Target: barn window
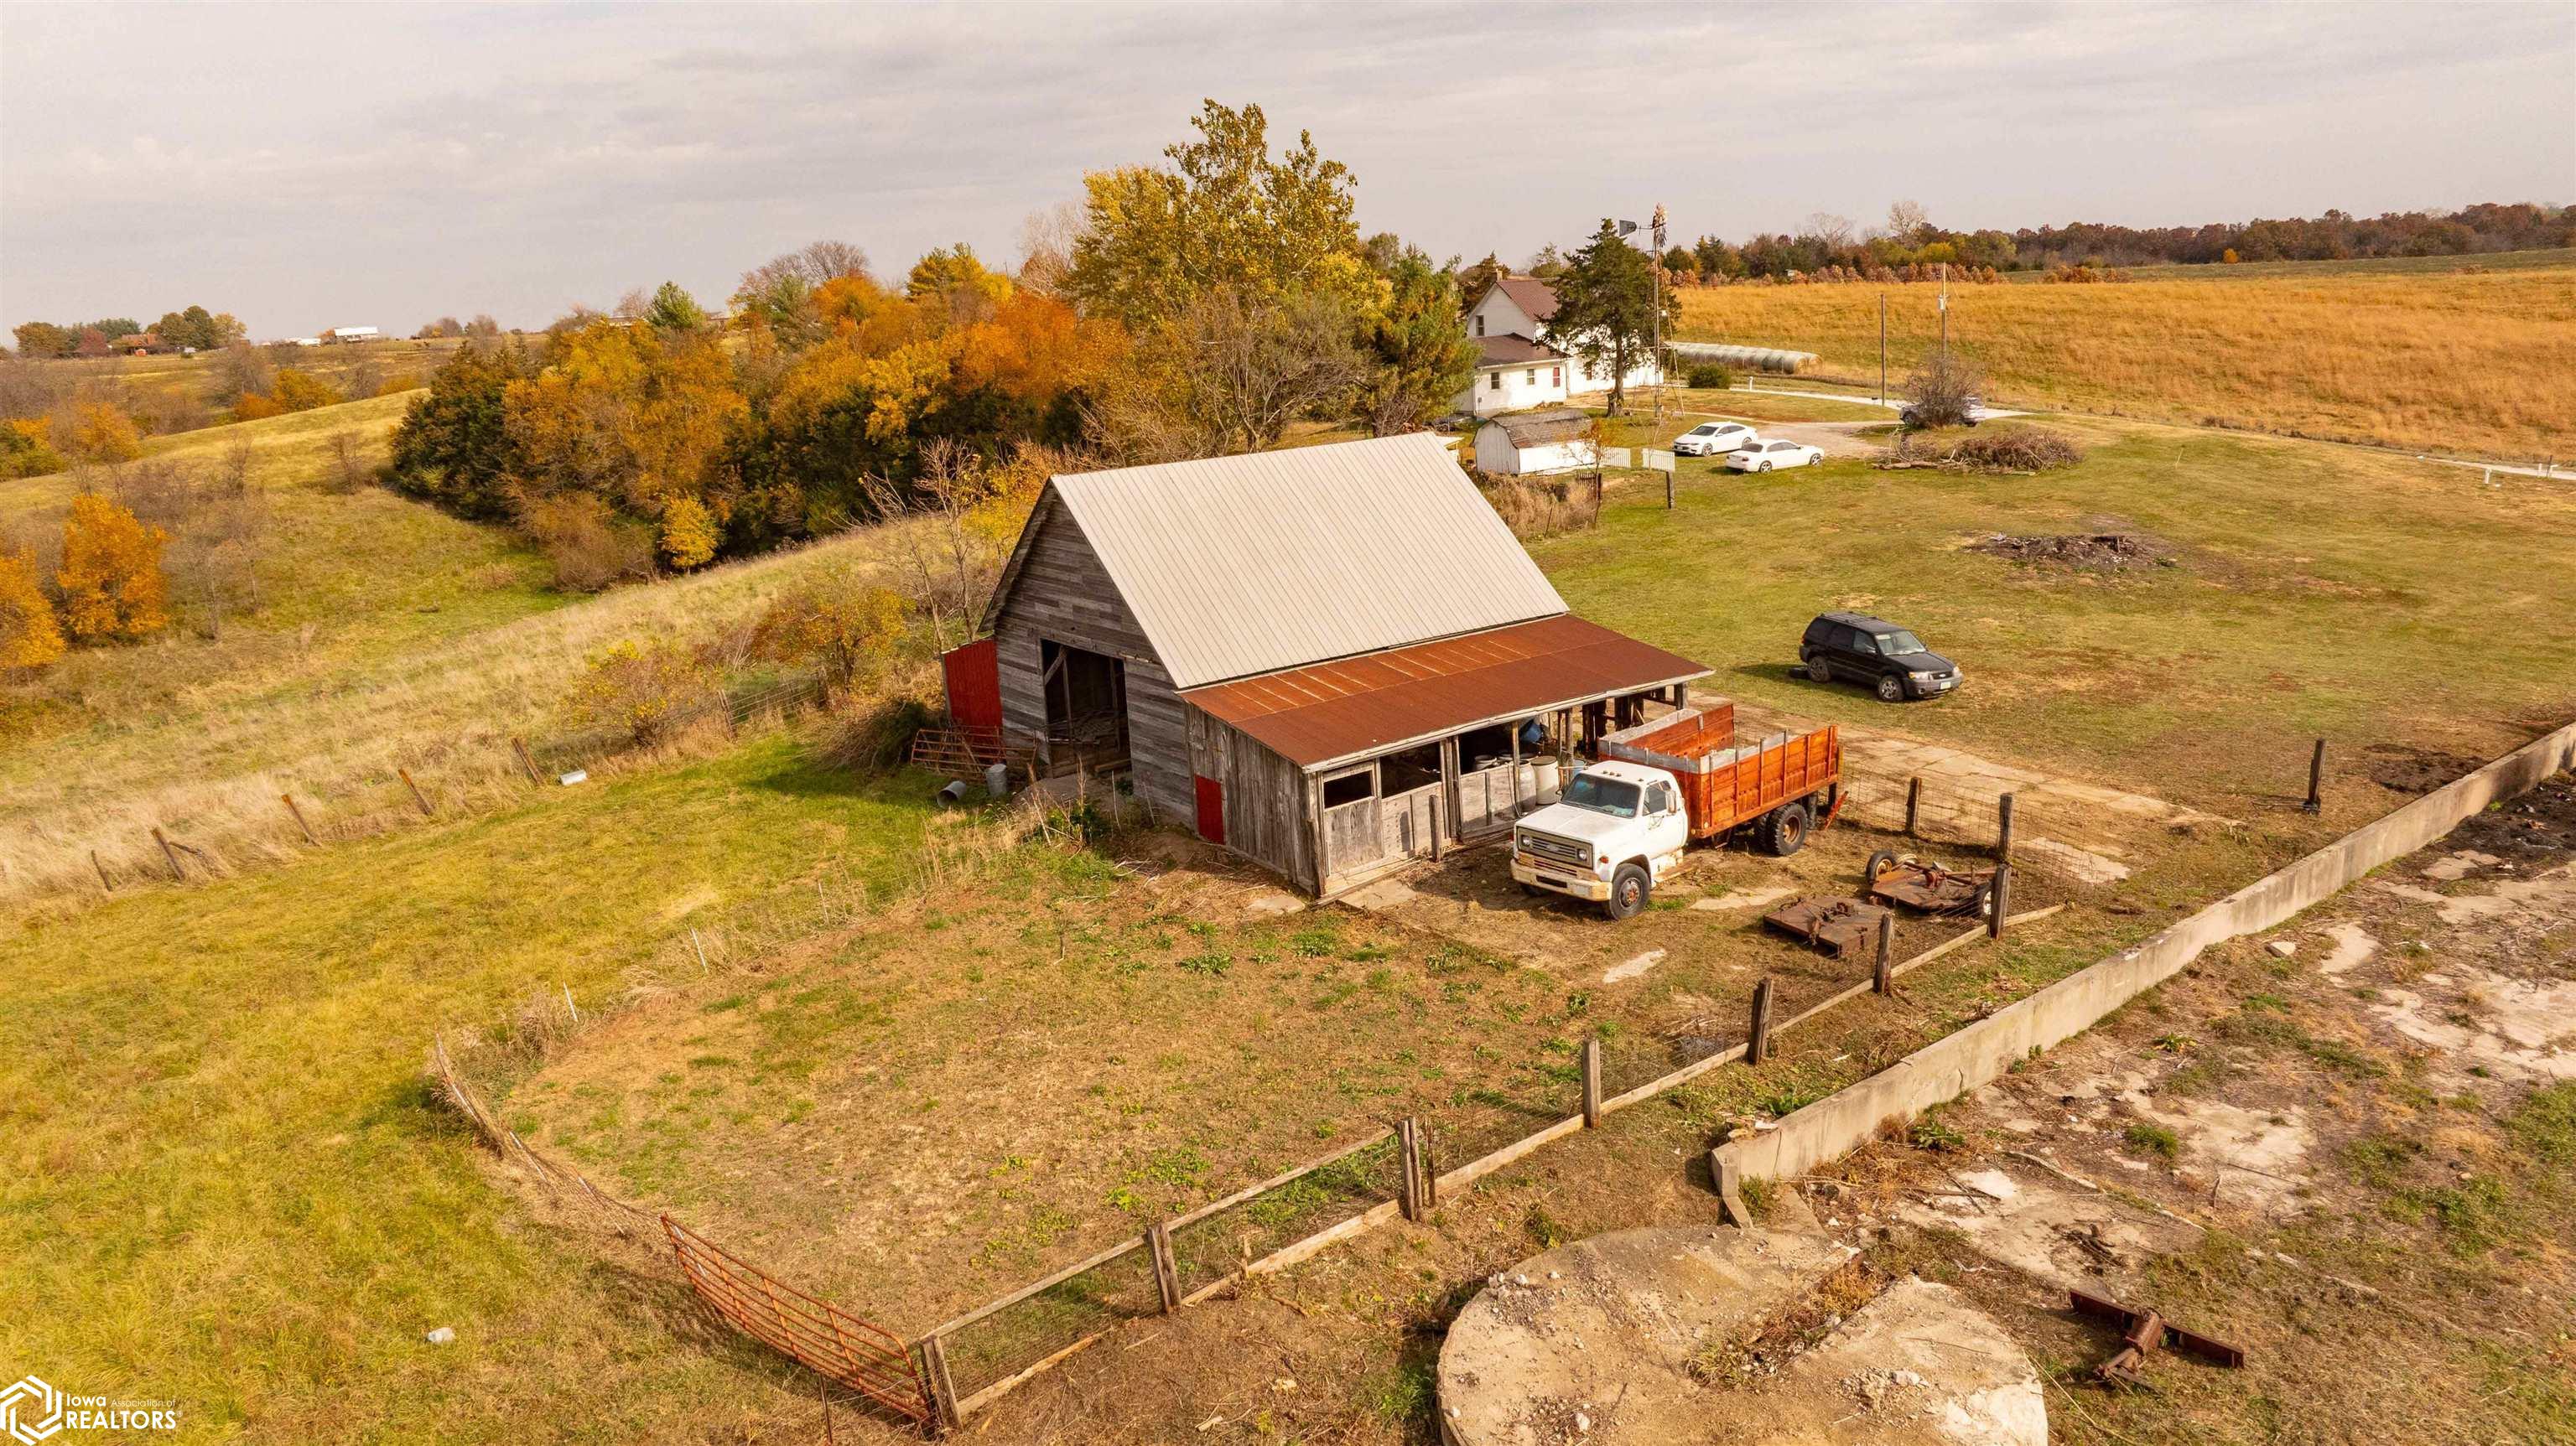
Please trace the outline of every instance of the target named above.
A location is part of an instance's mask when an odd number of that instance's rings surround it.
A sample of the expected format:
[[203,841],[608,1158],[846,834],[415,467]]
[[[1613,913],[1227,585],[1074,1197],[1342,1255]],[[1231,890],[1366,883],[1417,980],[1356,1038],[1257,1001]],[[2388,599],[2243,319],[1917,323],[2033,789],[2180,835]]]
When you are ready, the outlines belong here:
[[1441,782],[1442,776],[1439,747],[1436,742],[1385,755],[1379,760],[1384,780],[1384,794],[1389,797]]
[[1363,766],[1357,769],[1324,779],[1322,786],[1322,803],[1328,809],[1376,797],[1376,783],[1374,767]]
[[1512,757],[1512,731],[1509,724],[1466,730],[1457,737],[1461,772],[1475,772],[1508,765]]

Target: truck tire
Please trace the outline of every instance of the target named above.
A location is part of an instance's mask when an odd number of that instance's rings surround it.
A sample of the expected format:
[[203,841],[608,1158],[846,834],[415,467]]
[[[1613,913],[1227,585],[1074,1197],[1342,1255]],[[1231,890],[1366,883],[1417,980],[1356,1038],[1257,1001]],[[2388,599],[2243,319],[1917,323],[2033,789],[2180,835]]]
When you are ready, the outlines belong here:
[[1877,878],[1897,861],[1897,854],[1890,850],[1879,850],[1870,855],[1864,868],[1863,891],[1866,892],[1873,887]]
[[1792,802],[1775,810],[1761,821],[1759,840],[1764,851],[1775,856],[1788,856],[1796,853],[1804,846],[1809,830],[1810,816],[1803,802]]
[[1642,865],[1633,863],[1620,866],[1611,883],[1609,896],[1602,903],[1604,914],[1613,921],[1626,920],[1644,911],[1651,899],[1652,881],[1650,872]]

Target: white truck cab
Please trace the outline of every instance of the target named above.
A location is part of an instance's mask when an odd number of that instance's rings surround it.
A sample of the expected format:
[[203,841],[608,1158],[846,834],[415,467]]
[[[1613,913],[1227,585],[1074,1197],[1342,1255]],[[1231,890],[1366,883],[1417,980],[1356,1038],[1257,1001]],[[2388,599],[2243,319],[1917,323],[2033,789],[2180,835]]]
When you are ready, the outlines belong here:
[[1568,783],[1558,801],[1527,816],[1515,824],[1511,868],[1514,879],[1530,892],[1548,891],[1599,903],[1611,917],[1624,919],[1644,910],[1654,883],[1680,864],[1691,833],[1679,782],[1671,772],[1639,763],[1613,760],[1589,764]]

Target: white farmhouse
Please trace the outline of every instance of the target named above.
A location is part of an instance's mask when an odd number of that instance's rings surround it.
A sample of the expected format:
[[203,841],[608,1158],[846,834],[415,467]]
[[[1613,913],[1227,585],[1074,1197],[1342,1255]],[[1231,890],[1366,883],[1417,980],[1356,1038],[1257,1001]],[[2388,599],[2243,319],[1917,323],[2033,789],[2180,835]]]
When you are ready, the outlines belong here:
[[1521,334],[1488,335],[1476,340],[1480,356],[1474,382],[1452,403],[1455,410],[1480,417],[1566,403],[1569,396],[1568,371],[1578,363],[1559,349]]
[[[1481,343],[1490,338],[1520,337],[1536,345],[1549,345],[1544,330],[1557,311],[1557,296],[1551,284],[1537,277],[1504,275],[1487,284],[1471,304],[1466,319],[1470,337]],[[1568,357],[1569,379],[1563,395],[1606,391],[1611,386],[1606,364],[1595,368]],[[1624,383],[1630,389],[1657,384],[1661,379],[1660,369],[1649,358],[1630,368]],[[1471,407],[1462,399],[1458,409],[1484,415],[1499,409],[1480,405]],[[1479,387],[1488,380],[1480,367]],[[1566,354],[1551,345],[1560,357]]]
[[1565,406],[1491,418],[1476,429],[1474,459],[1477,470],[1496,475],[1524,475],[1596,469],[1600,462],[1600,451],[1594,433],[1594,419],[1585,413]]

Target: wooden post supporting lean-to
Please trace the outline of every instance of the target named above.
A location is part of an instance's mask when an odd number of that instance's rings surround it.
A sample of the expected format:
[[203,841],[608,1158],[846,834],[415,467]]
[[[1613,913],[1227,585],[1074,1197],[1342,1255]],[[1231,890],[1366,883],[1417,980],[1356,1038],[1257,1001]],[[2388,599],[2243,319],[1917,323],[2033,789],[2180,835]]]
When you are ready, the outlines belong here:
[[151,831],[151,835],[160,848],[170,869],[174,881],[184,881],[184,873],[175,849],[160,827],[156,826]]
[[1147,1231],[1147,1240],[1163,1313],[1169,1314],[1179,1310],[1182,1294],[1169,1229],[1165,1223],[1157,1221]]
[[1904,832],[1908,838],[1917,837],[1919,810],[1923,781],[1918,776],[1909,779],[1906,798]]
[[288,810],[307,841],[308,845],[318,846],[318,840],[297,803],[290,794],[281,794],[281,801]]
[[945,1354],[943,1337],[933,1335],[924,1338],[920,1344],[922,1378],[933,1429],[942,1433],[954,1429],[961,1424],[959,1402]]
[[2316,740],[2313,748],[2307,797],[2302,805],[2302,811],[2312,814],[2319,814],[2322,810],[2321,786],[2326,750],[2326,740],[2321,738]]
[[1990,938],[2001,939],[2005,931],[2010,900],[2011,866],[2007,863],[1999,863],[1995,875],[1988,929]]
[[1873,992],[1883,997],[1892,993],[1893,948],[1895,931],[1895,918],[1892,912],[1881,916],[1878,929],[1873,977]]
[[412,794],[424,817],[434,817],[434,811],[428,799],[406,769],[398,768],[398,774]]
[[542,778],[524,741],[514,736],[510,741],[516,756],[531,783],[541,785]]
[[1998,839],[1996,847],[1996,858],[2000,864],[2008,864],[2011,857],[2013,837],[2015,794],[2007,792],[2000,795],[1997,802],[1998,822]]
[[1603,1118],[1602,1053],[1600,1040],[1596,1037],[1584,1039],[1581,1050],[1582,1113],[1586,1128],[1598,1128]]
[[1766,974],[1757,984],[1753,995],[1745,1057],[1748,1065],[1761,1065],[1769,1056],[1768,1041],[1774,980]]

